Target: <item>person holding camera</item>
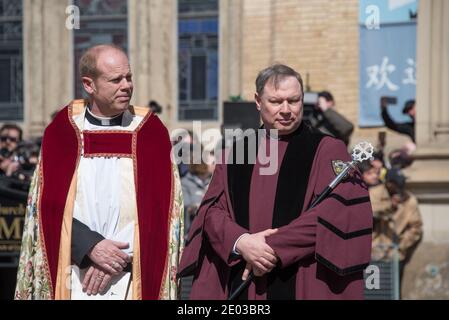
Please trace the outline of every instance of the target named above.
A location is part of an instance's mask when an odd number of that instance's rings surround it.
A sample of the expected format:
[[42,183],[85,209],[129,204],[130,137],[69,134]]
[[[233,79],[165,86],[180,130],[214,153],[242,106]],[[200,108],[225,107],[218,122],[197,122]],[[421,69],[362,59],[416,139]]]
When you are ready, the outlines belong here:
[[22,140],[22,129],[18,126],[14,124],[4,124],[0,130],[0,175],[11,176],[13,172],[17,171],[19,164],[14,160],[13,156],[19,144]]
[[387,110],[388,104],[395,104],[397,100],[396,98],[386,97],[381,97],[381,115],[384,122],[387,127],[392,130],[402,134],[408,135],[412,140],[415,144],[415,117],[416,113],[415,104],[415,100],[408,100],[405,104],[402,113],[411,117],[411,121],[403,123],[398,123],[391,118]]
[[335,103],[334,98],[330,92],[326,91],[321,91],[323,92],[318,93],[318,100],[316,106],[319,112],[316,117],[316,121],[313,125],[321,131],[326,134],[330,134],[336,138],[341,140],[347,145],[349,144],[349,140],[354,128],[353,124],[343,116],[335,110]]
[[10,174],[11,178],[24,182],[24,188],[28,191],[29,186],[36,167],[39,161],[39,157],[40,149],[39,145],[34,141],[22,141],[18,146],[15,153],[14,160],[14,170],[12,170]]

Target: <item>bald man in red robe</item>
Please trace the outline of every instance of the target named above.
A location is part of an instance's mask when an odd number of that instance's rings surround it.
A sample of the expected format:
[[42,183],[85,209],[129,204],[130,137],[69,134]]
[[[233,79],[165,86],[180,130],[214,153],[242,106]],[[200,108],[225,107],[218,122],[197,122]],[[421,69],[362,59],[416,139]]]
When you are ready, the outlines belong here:
[[[217,165],[210,185],[191,227],[181,261],[178,277],[194,276],[190,299],[226,299],[246,278],[250,271],[254,272],[255,279],[237,298],[243,300],[346,299],[363,299],[364,286],[363,270],[370,262],[372,222],[372,213],[367,189],[357,171],[340,183],[328,197],[312,210],[307,209],[312,202],[336,176],[339,162],[349,161],[350,157],[343,142],[312,129],[303,122],[303,84],[300,74],[288,66],[277,64],[260,71],[256,81],[256,104],[261,116],[266,134],[237,141],[225,159],[225,163]],[[248,151],[252,142],[256,144],[258,157],[252,163],[247,155],[243,164],[238,163],[238,143],[243,144],[243,150]],[[268,165],[260,159],[260,153],[264,153],[270,159],[276,159],[274,174],[263,174]],[[278,135],[269,135],[275,129]],[[274,141],[277,148],[270,147]]]

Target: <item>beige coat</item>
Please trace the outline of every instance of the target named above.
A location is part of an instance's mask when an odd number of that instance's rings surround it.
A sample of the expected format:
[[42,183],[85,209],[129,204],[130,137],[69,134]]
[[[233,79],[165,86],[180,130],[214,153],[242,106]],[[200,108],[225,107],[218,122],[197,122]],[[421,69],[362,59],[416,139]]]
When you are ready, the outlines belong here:
[[373,233],[373,244],[372,257],[374,260],[391,259],[395,252],[395,246],[397,246],[399,260],[402,261],[409,257],[415,246],[421,239],[423,231],[422,228],[422,219],[420,214],[417,200],[415,196],[409,192],[406,192],[403,201],[394,209],[391,199],[385,186],[382,184],[377,186],[370,188],[370,196],[374,216]]

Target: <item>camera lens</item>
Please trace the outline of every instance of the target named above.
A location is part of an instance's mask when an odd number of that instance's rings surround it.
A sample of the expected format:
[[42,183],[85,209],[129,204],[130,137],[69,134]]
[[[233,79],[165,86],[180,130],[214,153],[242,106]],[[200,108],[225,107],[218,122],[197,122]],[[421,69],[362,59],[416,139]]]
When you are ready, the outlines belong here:
[[0,156],[4,158],[9,158],[11,156],[11,152],[6,148],[1,148],[0,151]]

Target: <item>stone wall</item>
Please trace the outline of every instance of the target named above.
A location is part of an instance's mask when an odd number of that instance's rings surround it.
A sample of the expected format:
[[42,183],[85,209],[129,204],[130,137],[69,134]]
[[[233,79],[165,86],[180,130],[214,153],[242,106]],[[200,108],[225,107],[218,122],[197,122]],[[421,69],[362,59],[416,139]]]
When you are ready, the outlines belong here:
[[23,125],[25,136],[41,136],[45,127],[49,123],[51,114],[69,102],[73,96],[74,67],[73,60],[73,42],[72,31],[66,28],[66,7],[71,4],[71,0],[24,0],[23,34],[24,44],[24,121]]
[[446,18],[449,14],[449,2],[442,0],[419,1],[417,52],[417,150],[414,164],[404,172],[409,177],[408,186],[417,196],[420,203],[420,208],[423,219],[424,233],[423,241],[418,248],[405,271],[403,292],[404,298],[413,299],[449,299],[449,151],[448,147],[449,137],[449,109],[446,104],[449,99],[449,30],[449,23]]
[[[316,91],[326,89],[334,94],[338,108],[347,118],[356,123],[358,119],[358,42],[358,0],[342,1],[317,0],[313,1],[299,0],[229,0],[233,5],[223,7],[221,11],[226,10],[226,22],[220,35],[225,38],[221,43],[227,43],[234,47],[232,52],[226,51],[222,53],[223,68],[227,70],[228,78],[236,80],[223,88],[222,98],[226,99],[231,95],[240,95],[245,99],[252,101],[255,89],[254,82],[258,71],[275,62],[281,62],[292,66],[302,74],[305,83],[308,73],[311,89]],[[229,62],[226,58],[226,54],[233,55]],[[231,68],[236,64],[241,68]],[[228,82],[226,77],[223,82]]]
[[150,100],[156,100],[164,109],[161,118],[167,125],[171,125],[176,118],[177,88],[177,10],[176,1],[152,0],[128,0],[129,48],[129,54],[135,88],[132,103],[136,105],[146,106]]
[[414,254],[412,259],[405,269],[402,290],[402,299],[442,299],[446,300],[449,299],[449,243],[423,241],[418,247]]

